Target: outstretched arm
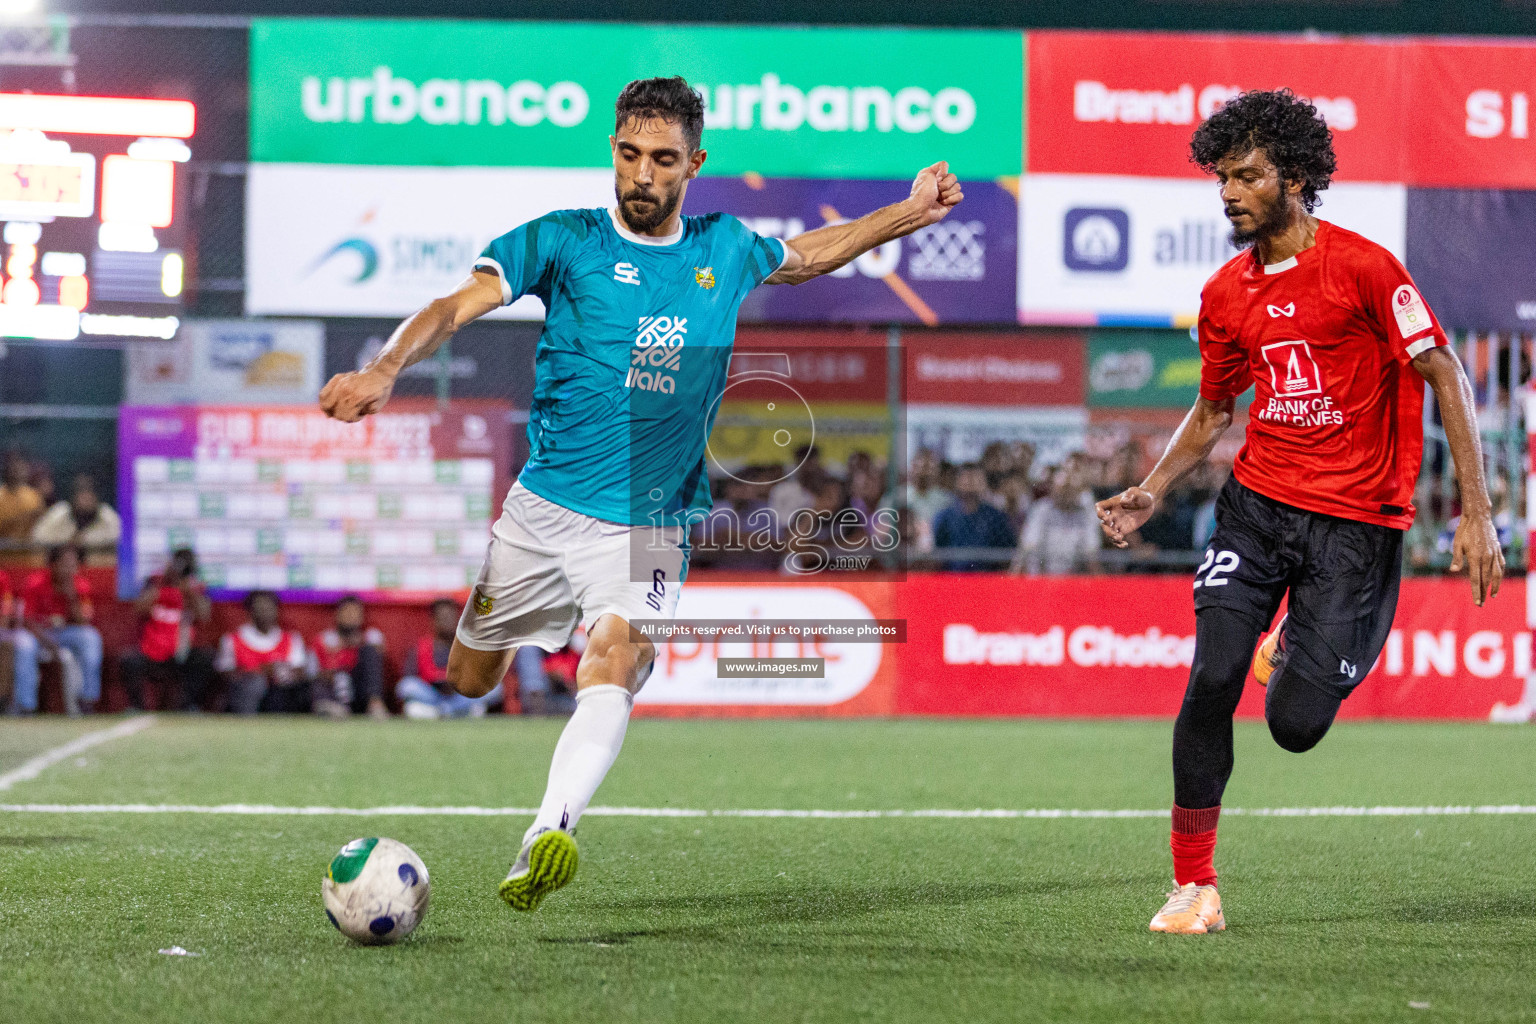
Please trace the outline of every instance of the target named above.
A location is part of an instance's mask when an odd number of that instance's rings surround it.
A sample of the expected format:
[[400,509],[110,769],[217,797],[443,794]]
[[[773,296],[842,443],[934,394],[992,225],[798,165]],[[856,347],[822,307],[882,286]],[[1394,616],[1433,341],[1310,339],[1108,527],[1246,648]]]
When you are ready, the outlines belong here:
[[798,284],[837,270],[867,251],[941,220],[964,198],[957,178],[948,172],[948,163],[942,161],[919,171],[907,200],[882,208],[850,222],[825,226],[786,240],[786,258],[780,268],[766,280],[767,284]]
[[444,341],[464,325],[501,306],[503,295],[500,279],[489,271],[476,270],[450,295],[434,300],[401,323],[381,351],[362,370],[335,375],[320,392],[320,405],[327,415],[345,422],[355,422],[382,409],[390,396],[396,379],[404,368],[430,357]]
[[1471,386],[1454,351],[1448,347],[1436,346],[1413,357],[1413,366],[1431,386],[1438,402],[1460,490],[1462,513],[1452,544],[1452,572],[1460,572],[1464,565],[1468,569],[1475,605],[1482,606],[1486,598],[1497,595],[1502,577],[1504,562],[1484,477],[1480,437],[1475,420],[1475,400]]
[[1200,396],[1180,425],[1160,459],[1145,481],[1097,504],[1098,517],[1104,531],[1116,547],[1124,548],[1129,544],[1128,538],[1152,516],[1157,504],[1172,486],[1208,458],[1216,443],[1231,423],[1235,400],[1230,398],[1217,403]]

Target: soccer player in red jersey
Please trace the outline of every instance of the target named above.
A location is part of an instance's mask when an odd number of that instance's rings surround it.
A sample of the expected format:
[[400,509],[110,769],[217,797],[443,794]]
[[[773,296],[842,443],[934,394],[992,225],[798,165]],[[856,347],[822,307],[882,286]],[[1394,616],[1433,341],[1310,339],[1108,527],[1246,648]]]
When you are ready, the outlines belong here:
[[[1436,394],[1457,473],[1463,512],[1453,543],[1453,570],[1468,569],[1476,605],[1497,592],[1504,566],[1485,485],[1471,387],[1443,331],[1399,261],[1369,240],[1311,215],[1336,166],[1330,130],[1311,104],[1283,91],[1244,93],[1216,111],[1193,133],[1192,158],[1219,181],[1234,244],[1246,249],[1214,274],[1203,289],[1198,326],[1202,368],[1200,396],[1146,481],[1098,504],[1099,517],[1111,541],[1123,547],[1174,483],[1205,459],[1231,422],[1236,397],[1254,386],[1247,438],[1217,503],[1217,526],[1195,577],[1196,645],[1191,677],[1173,734],[1174,801],[1171,842],[1177,887],[1150,925],[1153,931],[1201,933],[1225,928],[1213,859],[1222,794],[1233,767],[1233,718],[1251,662],[1266,688],[1265,715],[1274,740],[1287,750],[1303,753],[1323,739],[1344,699],[1370,670],[1388,637],[1398,596],[1403,534],[1415,515],[1411,499],[1421,463],[1423,382]],[[1255,648],[1288,593],[1288,613],[1255,654]]]

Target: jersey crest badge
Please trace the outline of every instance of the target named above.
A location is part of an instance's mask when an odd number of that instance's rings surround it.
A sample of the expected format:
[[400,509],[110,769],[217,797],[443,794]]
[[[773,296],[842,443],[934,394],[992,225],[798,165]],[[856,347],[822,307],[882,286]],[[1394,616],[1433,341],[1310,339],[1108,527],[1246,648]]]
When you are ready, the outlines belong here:
[[475,613],[482,616],[490,614],[494,607],[494,599],[477,588],[474,592],[472,600],[472,606]]
[[707,290],[713,288],[716,282],[712,271],[712,267],[706,267],[702,268],[694,267],[696,283],[702,288]]

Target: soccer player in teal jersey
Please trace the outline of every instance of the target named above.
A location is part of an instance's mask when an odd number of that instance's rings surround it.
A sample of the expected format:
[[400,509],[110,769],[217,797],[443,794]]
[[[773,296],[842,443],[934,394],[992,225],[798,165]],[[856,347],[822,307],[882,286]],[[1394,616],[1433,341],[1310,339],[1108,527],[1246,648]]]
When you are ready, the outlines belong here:
[[730,215],[681,216],[687,185],[704,164],[702,100],[681,77],[634,80],[620,92],[611,142],[617,207],[558,211],[523,225],[491,242],[459,289],[407,318],[367,368],[334,377],[320,394],[325,412],[349,423],[383,408],[402,369],[429,356],[459,327],[525,294],[539,296],[548,312],[537,352],[527,463],[507,497],[476,586],[462,614],[447,666],[448,681],[465,696],[480,697],[500,683],[521,645],[558,651],[581,622],[589,639],[577,671],[577,707],[554,751],[545,797],[500,894],[516,909],[531,910],[573,876],[577,861],[574,828],[621,748],[634,698],[655,661],[655,647],[630,622],[672,616],[687,567],[686,524],[711,506],[703,455],[717,400],[724,388],[739,305],[760,284],[798,284],[839,269],[865,252],[943,219],[964,195],[943,161],[919,171],[908,199],[850,222],[819,228],[786,241],[758,236]]

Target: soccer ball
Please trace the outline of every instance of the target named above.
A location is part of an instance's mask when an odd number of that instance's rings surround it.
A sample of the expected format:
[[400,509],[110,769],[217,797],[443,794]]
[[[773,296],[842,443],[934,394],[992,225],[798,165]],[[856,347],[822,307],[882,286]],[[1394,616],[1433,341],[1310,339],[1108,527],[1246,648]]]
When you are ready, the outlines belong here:
[[427,911],[430,893],[429,875],[423,862],[407,845],[388,838],[359,838],[345,845],[332,861],[321,888],[329,922],[354,942],[371,945],[390,944],[404,938],[416,928]]

